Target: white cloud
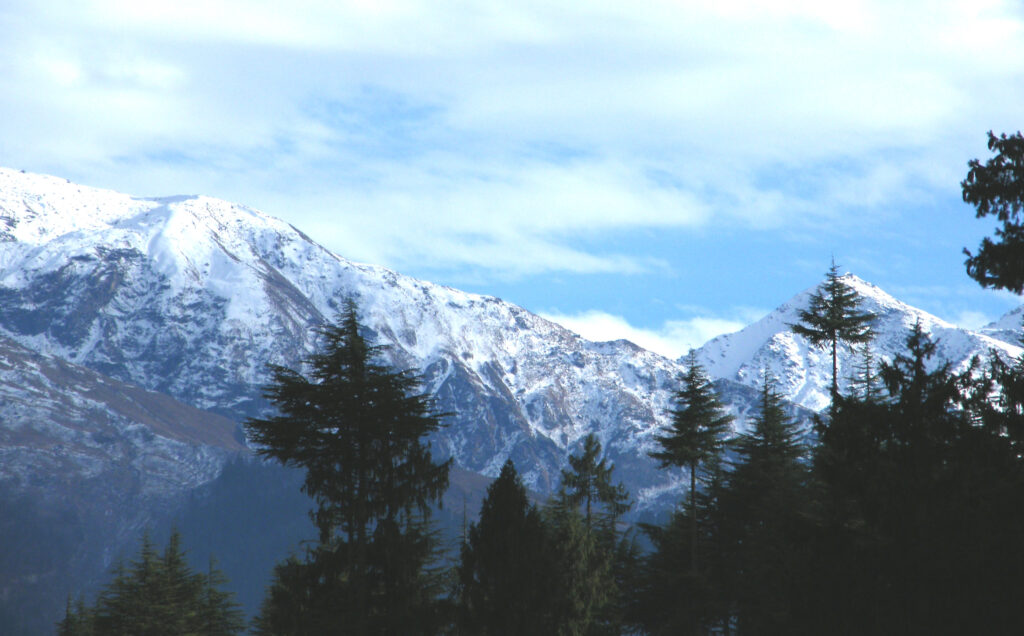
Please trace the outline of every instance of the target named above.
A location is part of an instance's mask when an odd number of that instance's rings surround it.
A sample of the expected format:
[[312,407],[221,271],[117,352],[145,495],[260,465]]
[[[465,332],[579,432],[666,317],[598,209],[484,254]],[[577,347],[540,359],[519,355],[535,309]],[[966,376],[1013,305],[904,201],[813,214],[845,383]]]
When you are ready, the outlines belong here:
[[603,341],[626,339],[646,349],[673,359],[680,357],[716,336],[737,331],[748,324],[739,320],[700,316],[684,320],[668,320],[659,328],[652,329],[636,327],[628,323],[623,317],[596,310],[569,315],[556,313],[541,313],[543,317],[559,324],[592,341]]
[[597,240],[635,230],[691,229],[705,225],[797,231],[844,223],[864,224],[927,187],[954,194],[965,160],[983,151],[983,130],[1016,130],[1024,97],[1024,29],[1018,4],[1007,2],[853,2],[840,5],[807,1],[598,3],[519,1],[479,3],[396,0],[365,2],[279,2],[229,0],[20,3],[0,15],[5,41],[0,62],[0,164],[42,170],[142,195],[200,191],[258,205],[320,235],[325,243],[347,254],[400,267],[422,263],[520,273],[638,271],[659,267],[643,254],[605,247]]
[[954,320],[953,323],[960,327],[975,330],[985,326],[993,322],[992,318],[986,314],[981,312],[969,310],[964,310],[959,313]]

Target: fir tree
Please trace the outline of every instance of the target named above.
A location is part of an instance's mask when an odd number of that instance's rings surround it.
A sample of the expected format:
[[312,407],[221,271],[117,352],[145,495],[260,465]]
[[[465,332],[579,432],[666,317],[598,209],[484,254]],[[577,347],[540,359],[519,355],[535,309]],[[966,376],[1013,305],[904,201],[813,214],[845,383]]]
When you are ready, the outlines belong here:
[[983,164],[976,159],[969,161],[969,171],[965,180],[961,182],[963,201],[976,207],[976,217],[995,216],[1002,225],[995,231],[997,242],[984,237],[976,255],[965,249],[967,274],[984,287],[1009,290],[1017,294],[1024,292],[1024,225],[1019,217],[1024,209],[1024,138],[1019,131],[1011,136],[1004,134],[997,136],[988,131],[988,148],[997,154]]
[[585,437],[581,454],[569,456],[570,470],[563,470],[559,495],[548,504],[546,517],[557,558],[563,565],[557,569],[561,581],[556,587],[558,595],[564,598],[559,616],[565,626],[560,631],[566,633],[618,633],[622,608],[615,574],[626,566],[615,562],[618,557],[629,558],[628,547],[620,545],[615,522],[629,509],[628,494],[623,485],[612,482],[613,467],[601,456],[602,448],[595,434]]
[[810,297],[808,309],[799,311],[799,323],[790,325],[792,331],[807,338],[814,345],[828,344],[831,348],[832,362],[832,383],[831,394],[833,401],[838,394],[838,346],[840,342],[854,344],[867,342],[871,339],[870,324],[873,320],[873,315],[860,310],[861,300],[859,294],[842,280],[834,260],[824,281]]
[[553,499],[545,509],[544,520],[547,531],[551,583],[549,600],[551,604],[551,627],[558,636],[583,636],[596,632],[600,612],[611,599],[611,575],[609,554],[601,549],[597,533],[587,527],[584,518],[576,507],[568,505],[562,500]]
[[872,351],[870,342],[866,342],[860,351],[859,360],[855,367],[853,376],[850,380],[850,387],[853,397],[868,402],[873,401],[879,398],[882,390],[878,368],[878,364]]
[[[690,478],[689,505],[685,513],[676,515],[667,532],[648,532],[659,551],[674,555],[679,554],[679,542],[678,526],[684,517],[689,525],[689,535],[685,541],[689,554],[685,577],[675,581],[689,598],[688,602],[672,610],[675,614],[687,608],[689,618],[688,633],[696,633],[707,608],[700,608],[695,600],[703,598],[706,604],[711,597],[706,569],[698,560],[701,553],[699,527],[709,522],[708,507],[700,505],[697,489],[700,471],[713,478],[720,473],[721,455],[732,418],[724,409],[703,369],[697,361],[696,353],[691,351],[687,359],[687,366],[681,379],[682,387],[674,393],[676,407],[672,412],[671,426],[655,439],[662,449],[650,454],[663,467],[682,467],[688,469]],[[647,577],[649,581],[658,579],[655,573]]]
[[591,529],[595,524],[594,518],[600,506],[600,515],[604,525],[613,524],[615,520],[629,509],[629,495],[622,484],[613,484],[611,476],[613,469],[601,455],[601,445],[596,435],[591,433],[584,440],[582,454],[569,456],[570,470],[563,470],[561,474],[561,496],[569,505],[581,506],[587,530]]
[[510,459],[504,465],[498,478],[488,487],[478,522],[470,526],[458,568],[460,613],[459,620],[460,633],[487,636],[530,634],[545,635],[556,634],[551,606],[552,578],[555,572],[541,514],[527,499],[526,492]]
[[[362,336],[355,303],[349,302],[338,323],[322,329],[323,349],[308,360],[309,377],[284,367],[272,367],[273,381],[264,391],[280,415],[247,421],[247,429],[260,454],[306,470],[303,490],[318,504],[312,516],[319,530],[319,543],[307,556],[312,576],[310,624],[357,634],[400,634],[429,633],[436,629],[436,582],[428,579],[425,566],[434,556],[435,540],[429,527],[430,509],[447,487],[450,462],[435,463],[424,437],[442,425],[429,395],[418,393],[419,379],[409,372],[397,372],[377,361],[383,351]],[[268,611],[294,612],[270,605]]]
[[798,596],[808,599],[806,633],[1019,633],[1024,624],[1011,599],[1023,590],[1015,573],[1024,565],[1024,551],[1015,538],[1024,519],[1024,465],[1011,437],[1004,432],[1004,423],[1017,417],[1001,407],[1001,379],[984,372],[976,361],[961,373],[952,373],[949,363],[930,362],[937,348],[918,322],[907,338],[907,351],[880,369],[888,397],[884,400],[839,399],[834,420],[822,430],[821,444],[815,454],[814,470],[822,491],[816,505],[820,527],[813,541],[808,581]]
[[80,597],[73,606],[69,595],[67,602],[65,616],[57,625],[57,636],[90,636],[94,635],[93,624],[94,619],[91,608],[87,608],[83,597]]
[[691,546],[692,554],[691,569],[696,569],[698,511],[696,504],[698,473],[700,469],[712,467],[719,461],[732,418],[723,408],[709,379],[697,360],[695,352],[691,351],[687,358],[686,369],[681,380],[683,386],[673,394],[677,406],[672,412],[672,421],[669,428],[655,438],[662,449],[649,454],[658,461],[662,468],[673,466],[688,468],[690,477],[689,496],[690,500]]
[[731,593],[735,598],[735,609],[741,633],[772,634],[790,634],[793,610],[790,605],[795,584],[794,564],[797,560],[801,517],[807,494],[807,471],[802,461],[805,451],[799,426],[787,416],[773,378],[765,370],[758,414],[754,417],[752,429],[736,439],[733,445],[735,453],[733,470],[728,474],[720,506],[721,521],[718,530],[724,541]]
[[120,563],[115,569],[114,578],[99,593],[95,606],[87,607],[82,599],[75,609],[68,608],[65,618],[58,625],[58,633],[81,635],[131,634],[135,636],[178,636],[184,634],[207,636],[221,636],[239,633],[244,627],[242,616],[231,594],[221,589],[227,582],[223,574],[211,563],[208,575],[197,574],[188,566],[179,533],[173,532],[162,555],[156,548],[148,534],[144,534],[137,558],[127,567]]
[[241,632],[246,626],[243,614],[238,603],[234,600],[233,595],[223,589],[228,582],[226,576],[217,566],[216,559],[211,555],[208,566],[207,571],[200,582],[199,601],[197,608],[197,624],[199,632],[205,636],[227,636]]

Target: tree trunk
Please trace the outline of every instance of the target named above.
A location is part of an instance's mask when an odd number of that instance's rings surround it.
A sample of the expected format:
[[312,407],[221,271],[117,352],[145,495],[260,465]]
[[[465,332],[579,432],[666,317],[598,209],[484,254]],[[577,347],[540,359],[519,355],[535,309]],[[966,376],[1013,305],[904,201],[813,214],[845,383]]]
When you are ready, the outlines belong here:
[[691,545],[691,572],[696,576],[697,568],[697,513],[695,501],[696,473],[697,466],[695,462],[691,464],[690,487],[690,495],[691,517],[690,523]]

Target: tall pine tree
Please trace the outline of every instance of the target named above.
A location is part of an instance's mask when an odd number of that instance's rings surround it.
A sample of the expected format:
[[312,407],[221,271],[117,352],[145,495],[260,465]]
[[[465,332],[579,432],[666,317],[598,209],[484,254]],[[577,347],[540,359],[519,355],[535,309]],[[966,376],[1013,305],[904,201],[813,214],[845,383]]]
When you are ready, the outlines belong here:
[[629,545],[621,545],[615,522],[629,509],[629,495],[623,485],[612,483],[613,468],[602,455],[601,445],[596,435],[592,433],[585,437],[580,454],[569,456],[570,469],[562,471],[561,486],[557,497],[549,504],[547,517],[559,557],[566,565],[558,570],[563,579],[558,588],[558,593],[574,600],[563,604],[579,618],[575,621],[583,634],[616,633],[620,631],[623,609],[620,591],[627,564],[620,561],[629,557]]
[[[438,502],[447,486],[450,461],[435,463],[424,437],[442,426],[431,397],[418,391],[419,379],[412,373],[395,371],[380,362],[381,348],[367,342],[362,334],[355,303],[349,301],[338,322],[322,328],[323,348],[307,360],[308,376],[281,366],[272,367],[273,379],[264,394],[279,409],[277,416],[249,420],[245,425],[260,454],[306,470],[303,490],[317,503],[313,518],[319,530],[319,544],[307,554],[306,568],[296,568],[305,587],[298,596],[311,599],[308,610],[299,617],[312,628],[356,634],[403,634],[432,633],[437,627],[435,581],[428,580],[426,566],[434,556],[435,542],[429,526],[430,506]],[[272,625],[273,613],[294,614],[296,610],[265,603],[263,621]]]
[[[686,577],[679,579],[679,572],[666,573],[683,591],[686,602],[671,608],[672,615],[684,614],[687,618],[686,632],[696,634],[707,610],[697,606],[697,599],[711,597],[706,567],[698,560],[701,553],[699,527],[708,523],[708,505],[702,506],[697,490],[701,473],[713,479],[720,474],[721,456],[733,418],[723,408],[708,377],[698,361],[695,352],[690,351],[681,381],[682,385],[674,394],[676,406],[673,410],[671,425],[655,438],[661,449],[650,454],[663,467],[681,467],[688,470],[690,479],[689,502],[685,514],[677,513],[666,529],[646,529],[656,547],[655,558],[662,553],[669,559],[678,555],[684,545],[689,557],[684,567]],[[661,597],[679,593],[658,591],[655,581],[666,572],[649,559],[647,570],[649,597]],[[684,538],[678,533],[683,523],[689,526],[689,536]],[[679,627],[677,620],[662,624]],[[669,634],[676,628],[666,627]],[[672,564],[676,570],[680,564]]]
[[676,406],[672,412],[672,421],[669,428],[655,438],[662,449],[649,454],[664,468],[674,466],[688,469],[690,478],[689,503],[691,514],[691,569],[697,570],[697,516],[696,496],[699,471],[718,462],[733,418],[723,408],[708,377],[697,359],[695,351],[691,351],[687,358],[685,371],[681,379],[682,387],[674,393]]
[[872,337],[870,325],[874,317],[869,313],[860,310],[861,299],[858,293],[843,281],[837,266],[833,261],[824,281],[810,297],[808,309],[801,310],[798,316],[800,322],[790,325],[792,331],[807,338],[815,345],[827,344],[831,347],[832,367],[832,380],[831,395],[833,402],[838,394],[838,347],[840,342],[855,344],[868,342]]

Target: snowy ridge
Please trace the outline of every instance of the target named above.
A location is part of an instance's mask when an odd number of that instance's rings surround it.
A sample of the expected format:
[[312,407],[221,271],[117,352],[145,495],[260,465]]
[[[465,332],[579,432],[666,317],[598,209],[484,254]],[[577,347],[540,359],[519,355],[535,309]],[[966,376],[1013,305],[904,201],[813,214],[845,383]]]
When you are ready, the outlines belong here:
[[[792,332],[790,325],[798,322],[799,311],[807,307],[816,286],[797,295],[760,320],[736,333],[720,336],[703,345],[697,355],[712,377],[730,379],[755,388],[761,381],[762,370],[766,369],[779,380],[779,388],[786,399],[818,412],[828,406],[831,381],[831,349],[811,345],[807,339]],[[841,279],[863,298],[861,309],[876,316],[871,328],[875,335],[870,347],[875,360],[892,361],[895,356],[905,351],[905,341],[909,331],[917,321],[938,345],[933,362],[951,361],[955,370],[964,369],[974,355],[985,357],[994,352],[1007,358],[1018,358],[1024,349],[985,332],[968,331],[895,299],[879,288],[848,273]],[[858,352],[848,345],[840,345],[838,359],[840,390],[847,388],[858,363]]]
[[24,345],[241,421],[265,409],[259,389],[267,381],[266,362],[295,366],[315,345],[315,327],[334,317],[346,298],[355,299],[373,340],[389,346],[394,364],[422,371],[444,410],[458,413],[435,441],[439,449],[470,470],[493,476],[510,456],[520,465],[527,483],[543,492],[551,488],[576,441],[593,431],[641,487],[665,479],[644,455],[653,431],[663,424],[678,364],[625,342],[592,343],[555,324],[495,298],[470,294],[406,277],[382,267],[354,263],[332,253],[287,224],[256,211],[209,197],[190,196],[141,199],[72,184],[60,179],[0,170],[0,225],[8,230],[0,249],[0,328]]
[[[292,226],[250,208],[200,195],[142,199],[69,183],[64,180],[0,169],[0,274],[0,330],[29,349],[60,358],[239,422],[268,409],[259,391],[268,379],[266,363],[296,366],[316,345],[316,327],[333,318],[349,297],[356,300],[370,339],[385,346],[395,366],[420,371],[442,410],[455,414],[433,440],[437,452],[469,471],[494,477],[506,459],[513,458],[531,488],[549,493],[582,436],[596,432],[627,486],[645,506],[671,505],[679,489],[676,477],[657,469],[648,456],[655,432],[666,423],[681,365],[624,341],[594,343],[510,303],[410,278],[382,267],[355,263],[328,251]],[[745,330],[709,341],[698,352],[734,413],[744,417],[756,402],[762,369],[767,368],[777,377],[787,398],[816,411],[826,406],[831,367],[830,353],[789,332],[812,290],[807,290]],[[902,350],[907,328],[917,320],[940,341],[939,356],[961,363],[994,347],[1003,355],[1018,356],[1021,349],[985,335],[967,332],[902,303],[857,277],[845,278],[865,299],[864,309],[877,314],[875,355],[886,360]],[[839,364],[843,384],[851,372],[853,352],[844,347]]]

